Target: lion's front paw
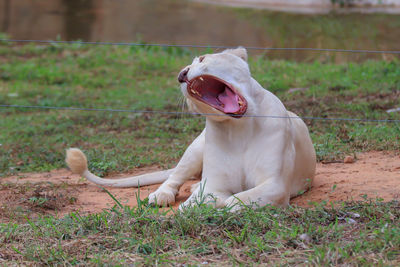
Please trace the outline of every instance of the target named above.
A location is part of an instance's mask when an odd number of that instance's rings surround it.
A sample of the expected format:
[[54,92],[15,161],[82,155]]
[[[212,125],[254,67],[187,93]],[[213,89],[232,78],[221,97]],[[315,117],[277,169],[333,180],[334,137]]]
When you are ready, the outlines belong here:
[[175,193],[172,191],[159,189],[149,195],[149,203],[161,206],[166,206],[171,205],[175,203]]
[[178,210],[182,212],[183,211],[186,209],[193,207],[195,204],[195,202],[189,199],[179,205]]
[[244,208],[244,203],[239,199],[235,196],[234,195],[225,200],[225,206],[228,207],[229,207],[231,212],[235,212],[239,211]]

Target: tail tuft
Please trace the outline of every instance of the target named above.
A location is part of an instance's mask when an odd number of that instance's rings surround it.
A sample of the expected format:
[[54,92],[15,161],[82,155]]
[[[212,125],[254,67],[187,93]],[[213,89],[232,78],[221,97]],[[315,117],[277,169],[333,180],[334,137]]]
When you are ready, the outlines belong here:
[[65,160],[68,166],[73,173],[81,175],[88,169],[87,160],[86,156],[84,154],[80,149],[76,148],[71,148],[66,150],[66,160]]

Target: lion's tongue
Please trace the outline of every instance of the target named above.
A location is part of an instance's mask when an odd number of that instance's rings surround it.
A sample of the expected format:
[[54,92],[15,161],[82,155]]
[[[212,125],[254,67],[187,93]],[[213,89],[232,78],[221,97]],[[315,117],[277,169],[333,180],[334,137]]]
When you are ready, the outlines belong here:
[[240,108],[238,102],[238,96],[233,93],[228,87],[225,87],[225,91],[218,95],[218,100],[224,105],[223,109],[225,113],[234,113],[238,111],[239,111]]

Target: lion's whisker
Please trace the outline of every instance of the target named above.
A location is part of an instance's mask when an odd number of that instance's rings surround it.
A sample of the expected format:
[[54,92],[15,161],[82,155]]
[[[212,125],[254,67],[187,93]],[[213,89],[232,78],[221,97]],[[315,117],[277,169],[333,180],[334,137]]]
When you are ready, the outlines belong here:
[[181,96],[179,100],[180,104],[179,102],[181,112],[180,117],[181,118],[185,117],[184,116],[185,106],[186,101],[185,103],[185,97],[183,96]]

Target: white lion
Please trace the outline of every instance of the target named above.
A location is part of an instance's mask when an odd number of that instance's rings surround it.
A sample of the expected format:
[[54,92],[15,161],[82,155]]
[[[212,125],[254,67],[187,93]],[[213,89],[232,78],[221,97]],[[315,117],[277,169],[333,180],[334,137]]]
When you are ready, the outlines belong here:
[[164,182],[157,190],[149,195],[149,202],[161,205],[173,204],[180,186],[187,180],[201,175],[199,186],[195,186],[192,195],[180,207],[193,205],[201,195],[210,196],[209,201],[217,207],[232,206],[239,202],[249,205],[255,203],[259,206],[270,204],[277,206],[287,206],[290,198],[309,188],[315,175],[316,159],[315,152],[305,123],[293,113],[287,111],[281,101],[274,95],[265,89],[251,76],[247,62],[247,51],[243,48],[225,50],[221,53],[203,55],[194,59],[192,63],[181,71],[178,78],[182,92],[186,98],[190,111],[204,113],[206,118],[206,127],[187,149],[175,168],[168,170],[122,179],[105,179],[97,177],[88,170],[86,156],[78,149],[74,148],[67,150],[66,162],[72,171],[85,177],[95,183],[106,186],[123,187],[134,187]]

